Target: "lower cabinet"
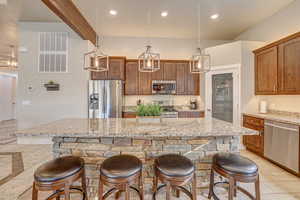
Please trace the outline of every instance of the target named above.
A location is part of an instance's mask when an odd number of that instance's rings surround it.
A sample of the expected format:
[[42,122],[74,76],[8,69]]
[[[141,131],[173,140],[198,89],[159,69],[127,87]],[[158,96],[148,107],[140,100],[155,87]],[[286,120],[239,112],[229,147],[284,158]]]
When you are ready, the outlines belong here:
[[244,127],[259,131],[260,133],[259,135],[247,136],[243,136],[243,142],[247,150],[251,151],[259,155],[263,156],[264,150],[264,119],[262,119],[250,116],[244,115],[243,118],[243,125]]
[[178,117],[181,118],[200,118],[204,117],[204,111],[181,111],[179,112],[178,113]]
[[134,112],[123,112],[123,118],[136,118],[136,113]]

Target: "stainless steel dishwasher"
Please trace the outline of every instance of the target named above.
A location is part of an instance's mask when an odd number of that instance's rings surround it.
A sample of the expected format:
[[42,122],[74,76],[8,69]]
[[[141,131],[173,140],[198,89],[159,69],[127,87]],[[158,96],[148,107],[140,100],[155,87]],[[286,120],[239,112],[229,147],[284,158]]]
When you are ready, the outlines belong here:
[[266,120],[264,130],[264,156],[269,159],[295,172],[299,173],[299,126],[283,123],[272,121]]

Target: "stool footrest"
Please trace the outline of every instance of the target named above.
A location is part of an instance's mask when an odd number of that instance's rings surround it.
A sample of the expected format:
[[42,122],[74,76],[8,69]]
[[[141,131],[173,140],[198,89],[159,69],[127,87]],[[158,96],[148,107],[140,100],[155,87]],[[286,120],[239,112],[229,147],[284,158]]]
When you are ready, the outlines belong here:
[[[188,191],[185,187],[181,186],[171,186],[175,189],[177,189],[181,191],[186,194],[186,195],[192,199],[193,197],[193,196],[190,191]],[[163,184],[161,185],[157,188],[153,194],[153,200],[156,200],[156,195],[159,191],[160,190],[165,187],[166,187],[166,184]]]
[[[257,199],[251,194],[243,188],[239,186],[236,186],[236,189],[240,191],[249,197],[250,199],[255,200]],[[214,183],[214,186],[212,190],[212,196],[214,199],[215,200],[220,200],[217,195],[216,195],[214,191],[214,187],[218,185],[223,184],[229,185],[229,182],[225,181],[226,182],[220,182]]]

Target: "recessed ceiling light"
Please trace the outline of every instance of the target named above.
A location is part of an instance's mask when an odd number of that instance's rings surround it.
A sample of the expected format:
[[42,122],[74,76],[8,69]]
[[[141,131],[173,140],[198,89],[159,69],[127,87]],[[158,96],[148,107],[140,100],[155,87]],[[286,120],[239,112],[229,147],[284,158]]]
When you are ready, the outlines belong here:
[[110,10],[109,13],[114,16],[117,15],[117,11],[115,10]]
[[161,11],[161,16],[163,17],[167,17],[168,16],[168,12],[167,11],[163,11],[162,13]]
[[212,14],[210,18],[213,19],[218,19],[219,18],[219,14],[213,14],[213,16]]

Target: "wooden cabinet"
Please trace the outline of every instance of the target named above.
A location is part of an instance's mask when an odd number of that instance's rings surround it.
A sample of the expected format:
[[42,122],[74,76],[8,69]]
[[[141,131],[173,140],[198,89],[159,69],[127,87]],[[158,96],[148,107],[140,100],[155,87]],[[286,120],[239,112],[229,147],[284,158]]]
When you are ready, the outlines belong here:
[[204,117],[204,111],[179,111],[178,114],[178,118],[200,118]]
[[127,63],[126,61],[125,86],[125,95],[137,95],[139,90],[139,80],[138,63],[135,61],[128,61]]
[[254,51],[255,55],[255,95],[277,95],[300,94],[300,32],[299,32],[263,47]]
[[276,94],[277,92],[277,47],[273,47],[268,49],[261,51],[255,55],[255,87],[256,91],[254,92],[258,95],[263,94]]
[[262,119],[250,116],[244,115],[243,118],[243,125],[244,127],[259,131],[260,133],[259,135],[247,136],[243,136],[243,142],[247,149],[259,155],[263,156],[264,148],[264,120]]
[[200,95],[200,75],[198,74],[193,74],[189,72],[189,69],[186,76],[187,78],[187,86],[186,91],[187,93],[185,94],[190,95]]
[[123,118],[136,118],[136,113],[134,112],[123,112]]
[[187,81],[186,74],[188,70],[188,63],[178,63],[177,65],[176,78],[177,82],[176,87],[176,94],[179,95],[183,95],[187,94],[187,89],[186,91],[187,85]]
[[139,72],[139,76],[138,85],[139,89],[138,94],[141,95],[152,95],[152,73],[148,72]]
[[177,66],[176,62],[171,62],[165,61],[167,62],[162,62],[162,66],[164,71],[164,75],[162,80],[169,80],[173,81],[176,80],[177,76]]
[[300,37],[299,37],[283,43],[279,45],[278,50],[278,93],[281,94],[300,94]]
[[152,73],[146,72],[139,72],[138,67],[138,60],[126,60],[125,79],[125,95],[152,95],[152,80],[176,80],[177,84],[176,85],[176,95],[200,95],[200,78],[199,74],[191,74],[189,71],[189,65],[188,61],[161,61],[161,69],[157,71]]
[[91,79],[94,80],[125,80],[125,57],[110,57],[109,64],[109,71],[103,72],[91,72]]

